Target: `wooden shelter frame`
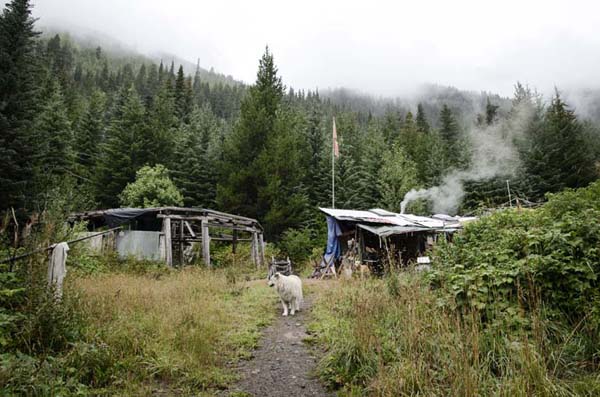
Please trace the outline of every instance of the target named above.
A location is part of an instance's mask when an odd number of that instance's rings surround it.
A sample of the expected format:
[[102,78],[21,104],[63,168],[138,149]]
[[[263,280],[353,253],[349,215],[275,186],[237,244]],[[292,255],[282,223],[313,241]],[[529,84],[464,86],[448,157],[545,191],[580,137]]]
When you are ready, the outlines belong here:
[[[258,267],[264,265],[264,235],[263,228],[257,220],[241,216],[208,209],[179,207],[160,207],[147,209],[148,212],[153,213],[162,223],[161,232],[164,236],[165,246],[165,263],[170,267],[174,266],[173,253],[177,252],[182,265],[185,254],[184,250],[187,243],[198,242],[202,244],[202,257],[205,264],[211,268],[210,241],[230,241],[232,245],[232,253],[236,252],[238,242],[247,241],[251,242],[251,260]],[[73,214],[69,217],[69,221],[88,221],[102,217],[106,210],[100,210]],[[223,229],[230,230],[231,234],[222,233]],[[246,232],[250,236],[244,237],[239,235]]]

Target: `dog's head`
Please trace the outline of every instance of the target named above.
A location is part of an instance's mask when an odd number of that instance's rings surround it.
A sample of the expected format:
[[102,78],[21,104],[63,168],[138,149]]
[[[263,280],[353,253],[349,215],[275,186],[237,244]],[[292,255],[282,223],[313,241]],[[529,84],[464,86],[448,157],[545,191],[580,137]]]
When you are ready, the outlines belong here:
[[280,275],[280,273],[276,273],[272,275],[271,275],[268,280],[268,285],[269,287],[273,287],[278,279],[279,279]]

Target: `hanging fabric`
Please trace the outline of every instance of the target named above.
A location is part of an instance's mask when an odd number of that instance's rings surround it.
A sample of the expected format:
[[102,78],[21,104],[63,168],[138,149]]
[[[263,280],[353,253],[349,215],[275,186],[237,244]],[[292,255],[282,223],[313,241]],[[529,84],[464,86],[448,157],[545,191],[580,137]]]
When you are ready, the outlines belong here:
[[66,266],[67,254],[70,248],[66,242],[62,242],[55,245],[52,250],[49,261],[48,272],[48,285],[53,288],[55,297],[59,300],[62,298],[63,281],[67,272]]

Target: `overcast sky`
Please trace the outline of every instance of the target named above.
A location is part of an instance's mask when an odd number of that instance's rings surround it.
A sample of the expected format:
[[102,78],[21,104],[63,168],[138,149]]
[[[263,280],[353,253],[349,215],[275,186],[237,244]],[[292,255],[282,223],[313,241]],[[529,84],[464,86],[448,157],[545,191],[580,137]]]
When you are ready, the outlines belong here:
[[600,1],[507,0],[501,1],[472,0],[360,1],[338,0],[267,1],[117,0],[36,0],[34,13],[42,25],[73,27],[104,33],[143,53],[169,52],[193,62],[199,57],[201,65],[249,82],[254,81],[259,58],[267,43],[272,50],[285,84],[299,89],[347,87],[378,95],[403,96],[422,83],[450,85],[463,89],[491,91],[511,96],[514,83],[519,80],[546,92],[556,85],[564,89],[600,86]]

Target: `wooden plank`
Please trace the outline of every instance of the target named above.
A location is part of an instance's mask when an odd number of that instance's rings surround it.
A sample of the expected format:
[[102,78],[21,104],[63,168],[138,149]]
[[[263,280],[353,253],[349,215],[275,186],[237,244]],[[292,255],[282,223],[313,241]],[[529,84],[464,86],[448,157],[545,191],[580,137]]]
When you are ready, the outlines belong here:
[[232,232],[232,252],[234,254],[236,254],[237,238],[237,230],[234,229]]
[[172,242],[171,223],[171,219],[167,217],[163,219],[163,231],[165,238],[165,261],[168,267],[173,267],[172,254]]
[[256,221],[244,221],[233,218],[219,217],[212,216],[190,215],[161,214],[157,214],[157,218],[162,218],[169,217],[174,220],[200,220],[198,221],[204,220],[208,220],[216,222],[226,222],[231,224],[245,226],[258,224]]
[[265,256],[264,247],[265,249],[264,237],[263,233],[260,233],[258,234],[259,238],[259,258],[261,266],[265,264]]
[[179,242],[179,248],[180,256],[179,254],[180,262],[180,266],[184,266],[185,265],[184,254],[184,234],[185,230],[184,221],[182,220],[180,221]]
[[254,233],[252,233],[251,244],[251,259],[252,263],[256,265],[257,264],[256,257],[256,234]]
[[188,221],[185,221],[186,228],[187,228],[191,236],[195,238],[196,236],[196,235],[191,227],[191,226]]
[[200,216],[192,216],[172,215],[158,214],[157,217],[163,219],[167,217],[174,220],[197,221],[210,221],[209,226],[212,227],[218,227],[231,229],[250,232],[260,232],[260,230],[254,227],[247,226],[243,224],[238,224],[232,221],[228,221],[228,223],[218,223],[219,219],[214,218],[210,217]]
[[211,267],[210,256],[210,243],[209,226],[207,221],[203,219],[202,224],[202,249],[203,259],[206,265],[206,266]]
[[[228,237],[220,237],[210,236],[210,240],[213,241],[218,241],[231,242],[233,241],[232,238]],[[246,241],[250,242],[253,240],[249,238],[247,239],[239,239],[238,237],[237,242]],[[192,240],[195,241],[202,241],[200,240]],[[187,240],[185,241],[189,241],[191,240]]]

